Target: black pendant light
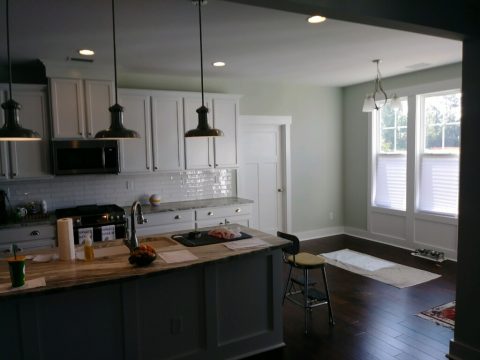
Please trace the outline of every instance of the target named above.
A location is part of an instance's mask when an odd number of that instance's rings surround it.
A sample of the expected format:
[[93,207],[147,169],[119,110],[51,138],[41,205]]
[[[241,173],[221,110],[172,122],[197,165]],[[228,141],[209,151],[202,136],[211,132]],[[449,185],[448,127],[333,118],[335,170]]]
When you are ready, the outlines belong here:
[[192,129],[186,132],[185,137],[210,137],[223,136],[223,132],[219,129],[211,128],[208,123],[207,117],[208,109],[204,104],[204,93],[203,70],[203,54],[202,31],[202,23],[201,8],[205,0],[193,0],[193,4],[194,3],[198,5],[199,28],[200,42],[200,54],[201,76],[201,86],[202,106],[197,109],[196,111],[198,115],[198,124],[196,129]]
[[114,78],[115,104],[109,108],[111,115],[111,120],[110,127],[107,129],[99,131],[95,136],[96,139],[127,139],[140,138],[140,135],[136,131],[125,128],[123,124],[123,107],[118,104],[117,72],[116,49],[115,21],[115,13],[114,0],[112,0],[112,10],[113,32],[113,41],[114,63]]
[[5,122],[0,131],[0,141],[36,141],[41,140],[40,135],[35,131],[23,128],[20,124],[18,112],[21,108],[20,104],[12,99],[12,69],[10,53],[9,19],[9,0],[6,0],[6,24],[7,46],[8,69],[9,73],[9,99],[0,106],[4,109]]

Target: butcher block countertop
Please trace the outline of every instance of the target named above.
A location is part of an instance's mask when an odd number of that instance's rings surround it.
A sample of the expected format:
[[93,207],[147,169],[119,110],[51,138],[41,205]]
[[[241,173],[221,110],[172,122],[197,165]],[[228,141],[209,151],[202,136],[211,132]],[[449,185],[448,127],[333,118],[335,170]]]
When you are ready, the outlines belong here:
[[[227,261],[231,258],[262,251],[268,251],[286,246],[290,242],[254,229],[240,226],[240,230],[266,242],[267,246],[231,250],[222,243],[210,245],[193,247],[186,247],[171,239],[172,233],[156,235],[140,238],[140,242],[146,242],[153,246],[157,252],[157,259],[149,265],[144,267],[138,267],[130,264],[128,260],[128,248],[119,241],[111,242],[106,246],[96,247],[96,259],[92,261],[85,261],[81,260],[69,261],[55,260],[43,263],[26,260],[26,281],[44,277],[47,286],[28,289],[20,289],[13,291],[0,293],[0,300],[16,296],[27,296],[33,294],[64,290],[69,288],[109,282],[119,281],[131,278],[144,277],[160,272],[173,271],[209,262]],[[176,263],[166,263],[158,254],[179,250],[187,250],[199,259]],[[8,264],[3,259],[0,263],[0,284],[10,283]],[[122,254],[99,257],[97,253],[101,253],[103,249],[113,247]]]

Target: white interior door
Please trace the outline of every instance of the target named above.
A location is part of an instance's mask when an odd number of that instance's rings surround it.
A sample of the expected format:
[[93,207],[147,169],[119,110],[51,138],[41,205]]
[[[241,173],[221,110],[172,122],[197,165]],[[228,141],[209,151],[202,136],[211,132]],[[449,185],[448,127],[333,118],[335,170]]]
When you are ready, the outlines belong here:
[[241,122],[240,131],[240,157],[241,163],[239,173],[239,196],[255,201],[252,213],[252,226],[264,232],[276,235],[276,231],[286,231],[284,227],[285,217],[284,213],[285,193],[283,177],[284,157],[285,153],[282,148],[281,125],[275,124],[245,124]]

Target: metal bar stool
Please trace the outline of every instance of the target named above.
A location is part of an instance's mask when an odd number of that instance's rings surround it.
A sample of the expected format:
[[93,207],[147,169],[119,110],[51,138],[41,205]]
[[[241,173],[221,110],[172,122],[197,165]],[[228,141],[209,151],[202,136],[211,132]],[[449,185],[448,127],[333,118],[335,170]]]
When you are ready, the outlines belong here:
[[[293,235],[281,232],[277,232],[277,236],[289,240],[292,244],[283,249],[284,255],[284,262],[290,266],[288,278],[285,287],[283,298],[283,304],[286,299],[304,308],[305,322],[305,334],[308,334],[308,316],[314,307],[322,305],[328,305],[329,321],[330,325],[335,325],[328,288],[325,267],[326,261],[324,257],[304,252],[300,252],[300,248],[299,239]],[[325,294],[314,287],[316,282],[309,279],[309,270],[321,268],[324,284]],[[303,277],[292,277],[292,268],[300,269],[303,273]]]

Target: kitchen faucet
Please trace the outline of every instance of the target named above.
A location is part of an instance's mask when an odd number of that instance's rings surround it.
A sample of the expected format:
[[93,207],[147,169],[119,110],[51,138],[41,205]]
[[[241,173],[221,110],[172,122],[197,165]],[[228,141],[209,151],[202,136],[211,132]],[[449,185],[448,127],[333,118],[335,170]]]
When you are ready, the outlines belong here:
[[[134,201],[131,208],[131,231],[129,240],[125,239],[124,243],[130,250],[132,253],[139,245],[138,239],[136,233],[136,223],[141,224],[147,223],[147,219],[144,218],[141,205],[139,201]],[[136,221],[134,220],[136,215]]]

